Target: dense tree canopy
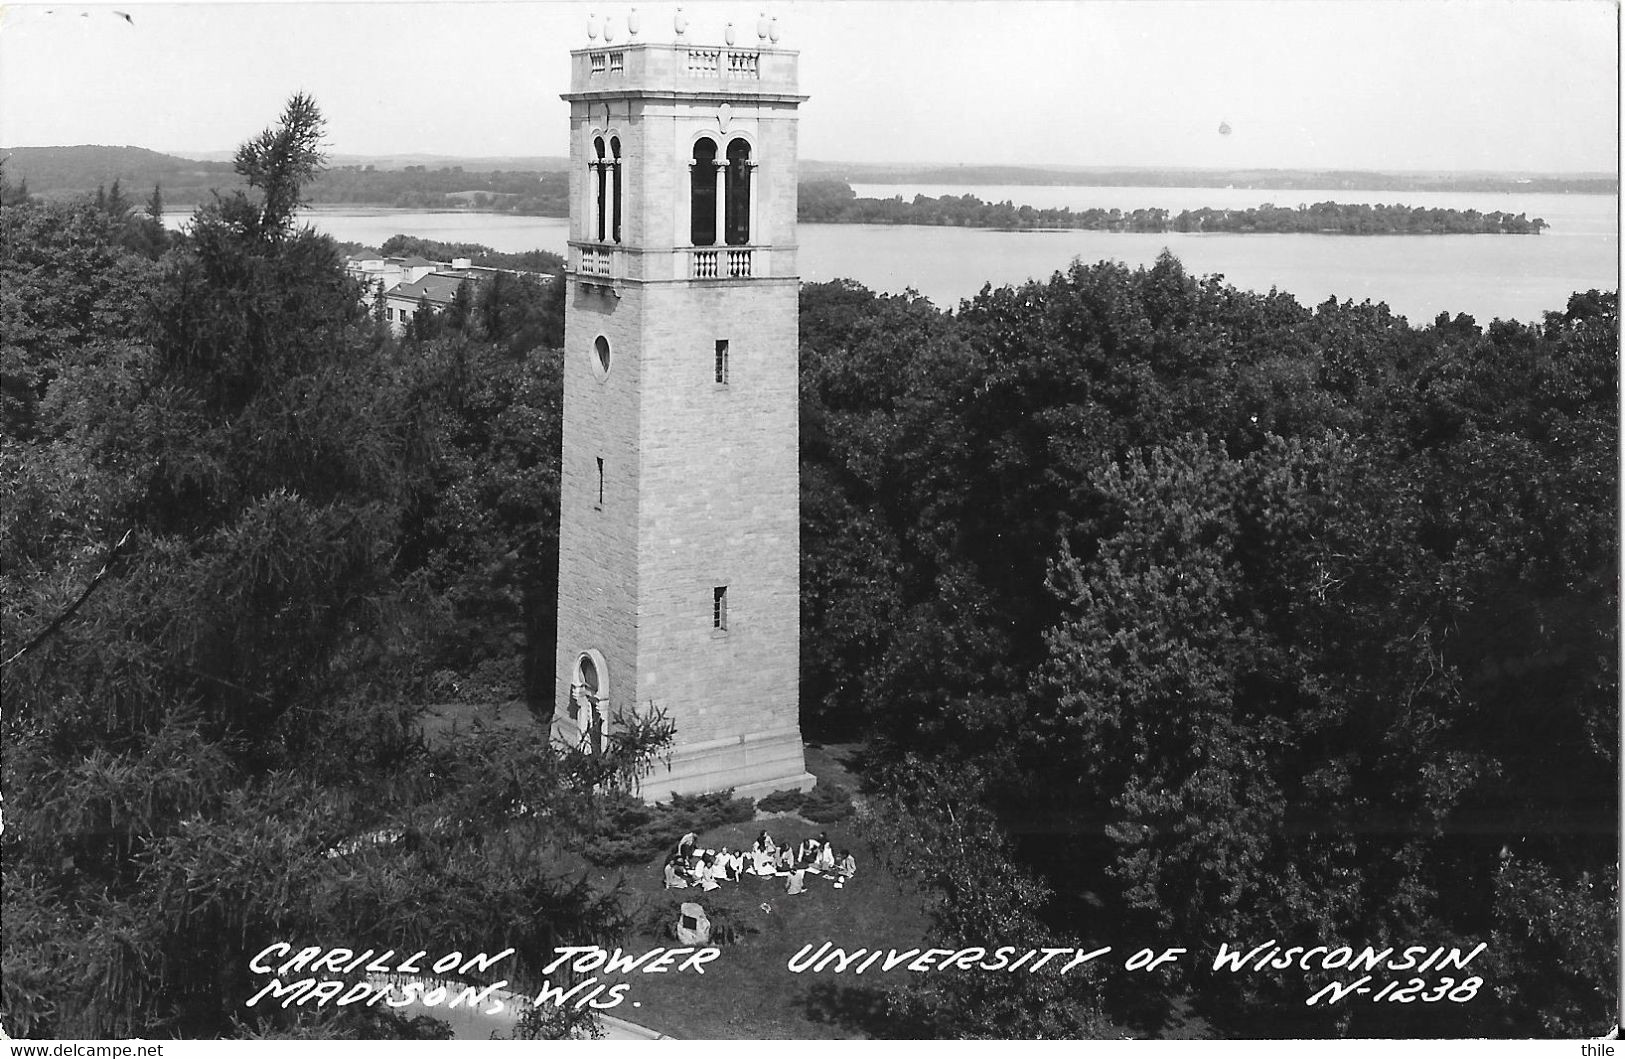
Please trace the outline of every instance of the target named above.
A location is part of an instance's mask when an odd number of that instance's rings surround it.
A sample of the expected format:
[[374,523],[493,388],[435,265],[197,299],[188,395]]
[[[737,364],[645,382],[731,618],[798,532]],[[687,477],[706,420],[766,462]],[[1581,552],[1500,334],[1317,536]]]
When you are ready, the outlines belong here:
[[0,550],[4,640],[4,1013],[8,1032],[21,1036],[440,1035],[444,1029],[380,1013],[247,1008],[250,956],[273,941],[411,950],[521,950],[507,975],[522,982],[554,944],[614,937],[626,923],[617,896],[569,875],[570,851],[594,826],[600,792],[624,786],[666,737],[657,727],[633,730],[602,757],[551,753],[537,740],[475,732],[449,746],[426,740],[415,703],[431,692],[445,610],[476,594],[546,595],[494,566],[544,564],[545,541],[507,532],[534,517],[549,523],[557,376],[523,344],[552,342],[547,305],[530,310],[519,288],[495,295],[459,342],[425,356],[399,346],[374,322],[329,239],[292,222],[316,159],[321,117],[307,100],[295,99],[279,124],[243,147],[237,165],[253,188],[200,209],[188,231],[155,262],[121,245],[122,225],[106,208],[6,205],[3,218],[7,377]]
[[1588,292],[1535,325],[1444,317],[1416,328],[1379,305],[1329,302],[1309,310],[1282,293],[1252,294],[1187,274],[1166,254],[1153,268],[1078,265],[1048,281],[983,292],[949,315],[914,297],[879,297],[845,282],[803,289],[804,719],[811,732],[868,734],[883,754],[920,754],[988,774],[987,798],[1012,826],[1068,820],[1080,857],[1108,842],[1106,871],[1090,876],[1111,899],[1110,929],[1178,937],[1199,945],[1266,937],[1378,946],[1437,938],[1496,940],[1496,999],[1406,1016],[1368,1007],[1282,1022],[1280,1012],[1303,1011],[1303,980],[1194,975],[1180,984],[1214,1024],[1285,1033],[1588,1033],[1612,1008],[1610,976],[1578,967],[1616,935],[1617,732],[1617,295]]

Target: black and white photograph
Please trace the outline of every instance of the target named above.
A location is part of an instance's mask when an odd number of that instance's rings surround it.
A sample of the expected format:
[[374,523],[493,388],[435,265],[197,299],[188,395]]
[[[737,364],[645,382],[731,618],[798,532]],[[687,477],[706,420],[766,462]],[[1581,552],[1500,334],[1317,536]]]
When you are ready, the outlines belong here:
[[488,1051],[498,1041],[1086,1040],[1160,1049],[1243,1041],[1268,1053],[1334,1039],[1415,1054],[1439,1041],[1560,1042],[1569,1057],[1616,1056],[1620,1027],[1620,6],[1608,0],[808,0],[28,3],[0,8],[0,1026],[10,1054],[143,1057],[389,1040]]

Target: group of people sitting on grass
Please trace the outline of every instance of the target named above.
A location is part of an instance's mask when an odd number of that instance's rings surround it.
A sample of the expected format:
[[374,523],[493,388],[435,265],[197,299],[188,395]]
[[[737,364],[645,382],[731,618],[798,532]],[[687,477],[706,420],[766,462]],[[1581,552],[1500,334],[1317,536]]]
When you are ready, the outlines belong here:
[[691,832],[683,836],[662,867],[666,889],[696,886],[706,891],[717,889],[721,883],[736,881],[747,876],[786,879],[786,892],[793,895],[804,892],[807,874],[830,879],[837,889],[857,873],[856,861],[849,850],[843,849],[837,855],[824,833],[795,845],[778,845],[764,829],[749,849],[731,850],[726,847],[716,850],[697,848],[697,836]]

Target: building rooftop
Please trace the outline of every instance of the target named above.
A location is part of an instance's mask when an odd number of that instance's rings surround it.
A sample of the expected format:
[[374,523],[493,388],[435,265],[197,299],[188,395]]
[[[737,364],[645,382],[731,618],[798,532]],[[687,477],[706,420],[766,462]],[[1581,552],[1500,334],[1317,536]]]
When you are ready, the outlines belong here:
[[477,282],[479,278],[457,274],[433,273],[415,282],[401,284],[387,292],[387,297],[410,300],[416,302],[425,298],[432,305],[444,307],[450,303],[460,285],[466,280]]
[[797,94],[797,52],[770,46],[766,41],[752,42],[752,46],[734,46],[682,41],[669,44],[643,43],[605,44],[571,52],[571,90],[565,99],[612,97],[627,93],[680,93],[720,97],[773,98],[800,101],[806,97]]

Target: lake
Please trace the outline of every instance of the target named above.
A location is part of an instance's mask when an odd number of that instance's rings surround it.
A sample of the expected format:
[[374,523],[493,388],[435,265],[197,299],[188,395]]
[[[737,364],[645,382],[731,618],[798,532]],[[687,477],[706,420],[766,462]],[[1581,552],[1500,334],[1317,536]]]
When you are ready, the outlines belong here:
[[[1016,284],[1066,268],[1074,258],[1149,265],[1165,247],[1197,275],[1219,274],[1236,286],[1263,291],[1275,286],[1311,306],[1331,297],[1386,302],[1393,311],[1420,325],[1442,312],[1465,312],[1484,322],[1499,317],[1538,322],[1543,311],[1562,308],[1574,290],[1619,289],[1618,199],[1610,196],[1472,193],[1037,186],[853,185],[860,197],[964,195],[1037,207],[1193,209],[1310,203],[1321,201],[1389,203],[1512,212],[1546,219],[1553,227],[1538,236],[1345,236],[1206,233],[1013,232],[979,229],[868,225],[800,225],[800,271],[807,282],[849,277],[876,291],[899,292],[911,287],[946,309],[975,294],[985,283]],[[444,241],[481,243],[500,251],[548,250],[565,253],[567,220],[451,211],[403,211],[350,207],[307,210],[309,221],[338,239],[376,246],[397,232]],[[190,212],[165,214],[172,227],[184,222]]]

